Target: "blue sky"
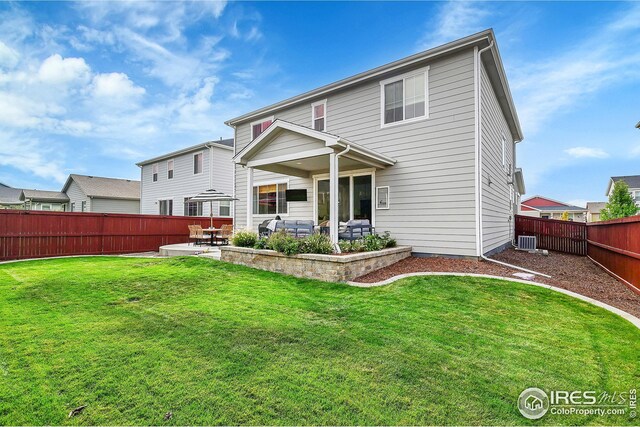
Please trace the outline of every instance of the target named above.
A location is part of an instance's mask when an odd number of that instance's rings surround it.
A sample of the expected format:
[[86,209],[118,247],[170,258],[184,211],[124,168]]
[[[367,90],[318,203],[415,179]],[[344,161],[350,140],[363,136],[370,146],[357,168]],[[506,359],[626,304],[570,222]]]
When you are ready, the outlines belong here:
[[232,134],[224,121],[237,115],[330,82],[490,27],[494,28],[526,139],[518,146],[518,163],[524,170],[528,195],[540,194],[575,203],[602,200],[609,175],[640,174],[640,130],[633,128],[640,119],[640,3],[606,2],[299,2],[96,2],[0,2],[0,181],[16,187],[59,189],[69,173],[130,178],[140,178],[135,162],[172,150]]

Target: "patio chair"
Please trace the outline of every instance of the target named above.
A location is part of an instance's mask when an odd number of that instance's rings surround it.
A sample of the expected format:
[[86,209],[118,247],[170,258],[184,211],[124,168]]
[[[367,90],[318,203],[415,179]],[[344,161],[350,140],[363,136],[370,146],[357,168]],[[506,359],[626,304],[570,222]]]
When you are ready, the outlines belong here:
[[260,237],[266,237],[270,234],[271,230],[267,227],[269,224],[271,220],[269,219],[265,219],[258,227],[259,238]]
[[219,233],[214,237],[214,241],[218,244],[218,242],[222,245],[227,245],[229,244],[229,240],[231,237],[233,233],[233,226],[229,224],[225,224],[223,225],[222,225]]
[[313,234],[314,230],[314,220],[281,220],[276,222],[275,231],[284,230],[289,234],[297,238],[300,237],[305,237]]
[[189,225],[190,236],[189,237],[191,240],[195,239],[195,245],[200,245],[203,239],[204,240],[208,240],[212,239],[210,234],[205,234],[204,231],[200,225]]
[[349,241],[360,239],[366,236],[371,234],[375,234],[375,230],[374,228],[367,219],[362,220],[351,220],[346,223],[344,231],[338,233],[338,235],[340,240],[351,240]]

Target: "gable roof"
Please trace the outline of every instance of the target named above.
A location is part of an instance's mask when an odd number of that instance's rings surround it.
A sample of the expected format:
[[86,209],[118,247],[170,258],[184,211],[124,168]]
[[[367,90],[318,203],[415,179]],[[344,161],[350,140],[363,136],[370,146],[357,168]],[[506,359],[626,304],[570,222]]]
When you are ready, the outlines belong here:
[[280,119],[276,119],[269,127],[256,138],[233,157],[234,163],[241,164],[246,164],[246,158],[257,152],[275,136],[280,132],[284,130],[290,131],[305,137],[316,139],[324,143],[325,147],[330,148],[326,153],[317,153],[318,155],[327,154],[337,147],[343,149],[349,147],[349,151],[355,154],[369,158],[373,161],[379,163],[381,167],[394,165],[396,160],[367,148],[334,134],[309,128],[301,125]]
[[[588,209],[579,206],[571,205],[546,197],[536,195],[525,200],[521,201],[521,205],[526,207],[531,210],[542,211],[579,211],[583,212]],[[541,203],[538,201],[545,201],[548,203]],[[531,204],[532,201],[535,201],[536,203]]]
[[599,213],[602,209],[606,208],[607,202],[587,202],[586,207],[588,211],[594,213],[592,212]]
[[50,202],[65,203],[69,202],[69,198],[65,193],[56,191],[40,190],[33,190],[25,189],[21,191],[20,200],[22,201],[29,200],[39,202]]
[[629,188],[640,188],[640,175],[634,175],[630,176],[619,176],[611,177],[605,195],[609,195],[611,188],[615,182],[623,181],[627,184]]
[[140,200],[140,181],[125,179],[120,179],[70,174],[62,190],[65,193],[73,180],[87,196],[94,198],[115,199],[136,200]]
[[155,163],[160,161],[169,159],[181,155],[200,150],[206,149],[210,147],[215,147],[233,150],[234,145],[234,141],[233,137],[228,139],[222,139],[215,141],[210,141],[203,143],[198,144],[191,146],[165,154],[146,160],[136,163],[136,165],[140,167],[148,164]]
[[440,56],[476,46],[480,48],[493,46],[483,57],[483,61],[501,107],[503,110],[511,131],[517,141],[523,140],[522,132],[498,49],[493,30],[488,29],[483,31],[407,57],[329,84],[234,118],[224,123],[231,126],[267,115],[277,110],[287,108],[300,103],[323,97],[351,86],[374,80],[380,79],[409,67],[417,67],[432,61]]
[[5,205],[14,204],[23,204],[20,200],[20,196],[22,191],[21,189],[13,188],[4,184],[0,184],[0,204],[7,204]]

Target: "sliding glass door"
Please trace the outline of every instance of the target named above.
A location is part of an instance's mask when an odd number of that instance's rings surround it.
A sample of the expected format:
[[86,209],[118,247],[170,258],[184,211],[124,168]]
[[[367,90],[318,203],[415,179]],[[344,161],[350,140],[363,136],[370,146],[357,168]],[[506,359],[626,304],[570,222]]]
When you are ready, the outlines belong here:
[[[361,175],[359,176],[351,176],[339,178],[338,192],[338,218],[340,222],[345,222],[351,219],[367,219],[372,222],[372,175]],[[320,223],[329,220],[330,204],[330,190],[329,179],[317,180],[317,196],[316,200],[317,206],[317,221]]]

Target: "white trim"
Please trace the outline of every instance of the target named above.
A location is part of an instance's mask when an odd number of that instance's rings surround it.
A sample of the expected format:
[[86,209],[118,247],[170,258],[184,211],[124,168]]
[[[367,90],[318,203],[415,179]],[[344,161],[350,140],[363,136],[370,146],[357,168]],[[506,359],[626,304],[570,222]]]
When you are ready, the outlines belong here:
[[[154,182],[158,182],[159,180],[159,163],[157,162],[152,164],[152,168],[151,181]],[[154,175],[157,175],[155,181],[154,179]],[[155,173],[154,171],[155,169]]]
[[[192,165],[191,163],[192,171],[193,175],[200,175],[204,173],[204,151],[199,151],[201,152],[193,153],[192,158]],[[198,173],[195,172],[195,158],[198,154],[202,156],[201,167],[201,171]]]
[[[429,119],[429,74],[430,66],[427,66],[420,69],[409,72],[380,81],[380,128],[385,128],[412,123],[424,120]],[[425,115],[408,119],[404,118],[406,113],[405,111],[406,105],[405,106],[406,95],[405,91],[406,85],[406,79],[418,76],[423,74],[425,81]],[[403,119],[392,123],[385,123],[385,95],[384,91],[385,85],[397,82],[403,80],[403,96],[402,103]]]
[[[250,124],[251,141],[253,141],[260,135],[256,136],[253,135],[253,129],[254,125],[259,124],[261,124],[267,121],[271,120],[271,124],[275,123],[275,119],[273,115],[272,116],[263,118],[252,122]],[[267,130],[263,128],[261,134],[265,132]],[[267,128],[270,127],[269,125]]]
[[480,201],[480,183],[479,173],[480,175],[479,152],[480,139],[479,130],[480,104],[479,87],[480,83],[479,60],[478,48],[477,45],[474,49],[474,77],[473,75],[474,81],[474,183],[475,195],[474,199],[475,205],[475,224],[476,252],[476,256],[481,256],[481,238]]
[[507,171],[507,167],[506,156],[507,156],[506,149],[506,138],[504,132],[502,132],[501,135],[501,139],[502,159],[502,165],[504,170]]
[[327,100],[325,97],[325,99],[318,101],[315,102],[311,104],[311,129],[317,130],[315,128],[315,120],[319,119],[314,116],[315,107],[319,105],[323,105],[324,107],[324,116],[320,117],[324,119],[324,127],[321,131],[326,132],[327,130]]
[[283,155],[265,159],[253,160],[248,161],[246,165],[248,167],[254,167],[266,165],[274,164],[307,158],[320,156],[330,154],[334,152],[333,148],[323,147],[324,148],[315,149],[294,153]]
[[[378,210],[386,210],[390,209],[390,187],[388,186],[378,186],[380,187],[375,187],[375,209]],[[386,207],[379,207],[378,203],[379,199],[378,194],[379,194],[379,190],[384,188],[388,189],[387,190],[387,203]]]
[[[174,159],[169,159],[166,161],[167,167],[167,180],[173,180],[175,176],[175,163]],[[169,171],[171,171],[173,176],[169,177]],[[172,163],[172,167],[170,169],[169,166],[170,161]]]

